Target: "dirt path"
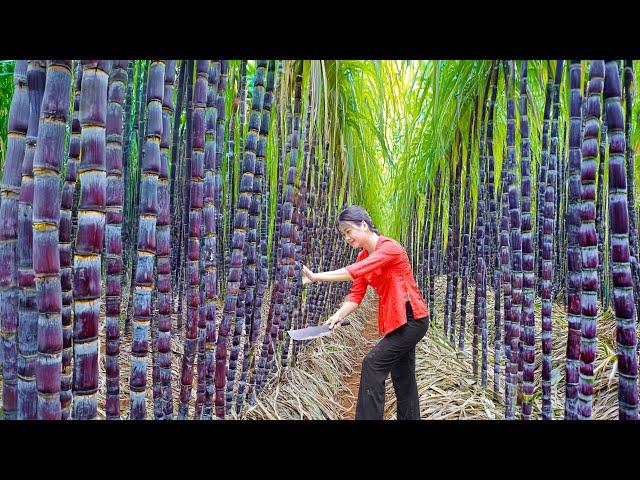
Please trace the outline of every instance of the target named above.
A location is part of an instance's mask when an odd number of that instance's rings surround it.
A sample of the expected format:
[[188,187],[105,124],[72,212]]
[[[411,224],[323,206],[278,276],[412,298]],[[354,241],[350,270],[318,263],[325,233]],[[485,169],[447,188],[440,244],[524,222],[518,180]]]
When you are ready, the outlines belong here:
[[351,392],[353,398],[349,399],[342,399],[341,403],[346,406],[350,405],[349,401],[350,399],[352,403],[349,409],[344,416],[343,419],[348,420],[353,420],[355,417],[356,406],[359,389],[362,360],[372,347],[371,343],[375,344],[380,338],[378,333],[377,318],[369,318],[363,327],[362,334],[366,341],[367,341],[361,349],[359,353],[358,360],[354,370],[352,374],[345,379],[345,384]]

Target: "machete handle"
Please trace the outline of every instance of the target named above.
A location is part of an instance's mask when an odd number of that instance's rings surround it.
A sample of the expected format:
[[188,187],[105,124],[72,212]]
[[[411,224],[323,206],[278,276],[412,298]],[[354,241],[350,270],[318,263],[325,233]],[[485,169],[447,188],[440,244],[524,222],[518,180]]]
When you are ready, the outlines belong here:
[[341,326],[346,326],[350,324],[350,320],[347,319],[343,319],[340,323]]

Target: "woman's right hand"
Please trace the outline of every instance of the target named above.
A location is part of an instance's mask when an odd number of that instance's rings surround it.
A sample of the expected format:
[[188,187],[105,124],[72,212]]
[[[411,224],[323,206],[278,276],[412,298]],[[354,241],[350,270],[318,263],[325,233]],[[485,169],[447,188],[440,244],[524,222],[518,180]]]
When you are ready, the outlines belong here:
[[328,325],[330,329],[339,328],[341,325],[342,318],[338,315],[338,312],[335,312],[326,322],[325,320],[324,325]]
[[309,269],[306,266],[302,265],[302,278],[303,286],[309,283],[314,283],[317,281],[315,277],[315,274]]

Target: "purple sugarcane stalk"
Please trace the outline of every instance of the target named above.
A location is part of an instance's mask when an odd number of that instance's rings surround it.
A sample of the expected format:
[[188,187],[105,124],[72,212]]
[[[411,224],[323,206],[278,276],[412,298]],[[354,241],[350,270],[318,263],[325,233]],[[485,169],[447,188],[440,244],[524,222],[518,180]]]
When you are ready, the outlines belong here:
[[[26,134],[26,144],[22,168],[22,177],[18,209],[17,251],[18,255],[18,286],[20,290],[17,347],[17,420],[37,420],[37,393],[35,372],[37,359],[37,327],[38,317],[36,301],[35,279],[33,265],[33,195],[34,191],[33,162],[36,146],[41,106],[46,77],[46,63],[41,60],[29,60],[27,70],[27,81],[30,111],[28,128]],[[72,164],[68,164],[67,177],[73,175],[75,186],[75,171]]]
[[542,279],[541,288],[542,300],[541,317],[542,376],[541,380],[542,390],[542,417],[546,420],[552,420],[551,395],[552,349],[552,309],[554,266],[553,254],[555,237],[554,232],[556,197],[558,126],[559,104],[559,92],[563,69],[564,60],[558,60],[553,88],[553,114],[551,128],[550,152],[544,200],[544,218],[542,244]]
[[123,156],[122,145],[123,123],[123,105],[125,101],[128,80],[127,71],[127,60],[116,60],[109,76],[108,99],[106,125],[106,222],[105,233],[107,278],[106,285],[106,353],[105,363],[106,371],[106,414],[108,420],[116,420],[120,418],[119,384],[120,378],[119,364],[120,342],[121,277],[123,263],[122,258],[123,249],[122,240],[123,205]]
[[205,121],[209,60],[196,60],[196,78],[193,95],[192,124],[193,133],[191,158],[190,205],[188,231],[189,239],[187,249],[188,253],[187,274],[188,281],[187,300],[187,319],[185,330],[184,350],[181,374],[181,385],[178,418],[182,420],[187,418],[188,408],[192,390],[195,354],[197,341],[198,325],[200,314],[199,309],[201,301],[200,294],[200,250],[201,222],[203,202],[203,177],[205,134]]
[[[219,73],[219,62],[211,62],[209,66],[206,117],[204,168],[203,217],[203,231],[201,257],[203,266],[202,284],[203,310],[205,321],[204,366],[198,368],[198,397],[202,396],[201,389],[204,384],[204,398],[198,398],[196,403],[196,418],[200,418],[199,408],[203,409],[201,419],[211,419],[211,412],[213,389],[213,351],[215,340],[215,324],[217,288],[216,272],[217,266],[216,244],[217,240],[216,223],[216,215],[214,203],[215,193],[215,178],[214,173],[216,149],[216,132]],[[198,401],[204,402],[201,407]],[[203,360],[199,357],[199,363]]]
[[211,419],[214,387],[213,388],[214,366],[214,349],[216,337],[216,319],[218,291],[217,271],[218,267],[217,242],[218,241],[217,232],[216,190],[220,186],[219,174],[216,170],[216,154],[218,107],[218,90],[220,79],[220,62],[215,60],[210,63],[208,82],[208,87],[206,120],[204,169],[205,173],[203,218],[204,224],[203,250],[204,276],[205,287],[204,292],[206,323],[205,356],[206,369],[205,394],[202,419]]
[[510,233],[511,289],[510,295],[511,303],[510,310],[509,344],[509,377],[512,387],[507,402],[508,418],[514,418],[515,413],[513,403],[518,396],[519,384],[518,372],[520,341],[520,319],[522,307],[522,255],[521,224],[519,204],[519,190],[516,182],[515,161],[515,114],[513,64],[505,62],[503,64],[504,69],[507,101],[507,190],[509,209],[509,218]]
[[604,78],[604,62],[600,60],[591,60],[584,116],[584,128],[582,145],[581,180],[581,215],[580,240],[582,263],[582,286],[581,303],[582,317],[580,351],[580,370],[577,412],[578,419],[591,419],[594,373],[594,365],[597,349],[597,339],[596,335],[598,306],[597,301],[599,287],[597,270],[598,258],[597,233],[595,225],[595,202],[596,190],[595,186],[597,171],[596,165],[598,153],[598,136],[600,128],[601,96]]
[[624,155],[625,148],[623,115],[620,103],[621,87],[617,64],[615,60],[607,60],[605,66],[604,95],[605,108],[610,139],[609,148],[609,211],[611,254],[611,273],[613,280],[613,296],[616,319],[616,345],[618,361],[618,396],[619,420],[634,420],[638,418],[638,364],[636,348],[637,342],[635,304],[633,296],[633,282],[630,263],[629,234],[629,216],[627,204],[627,182]]
[[79,116],[81,127],[81,161],[78,174],[81,192],[78,210],[78,226],[75,247],[73,278],[74,316],[73,339],[73,394],[72,417],[79,420],[93,420],[97,414],[98,374],[98,343],[99,321],[102,298],[101,274],[102,270],[102,250],[104,242],[106,211],[106,123],[109,62],[104,60],[82,60],[83,72]]
[[[0,329],[3,353],[3,418],[13,420],[17,418],[17,368],[18,346],[17,336],[19,315],[18,266],[18,203],[22,178],[21,173],[25,151],[26,137],[29,121],[29,99],[27,85],[27,61],[16,61],[14,72],[14,92],[9,112],[8,127],[8,143],[0,193]],[[57,251],[57,236],[55,248]]]
[[[214,205],[215,189],[215,179],[213,171],[215,166],[216,144],[216,127],[218,108],[219,62],[210,61],[207,76],[207,89],[205,119],[205,142],[203,167],[204,171],[203,188],[203,203],[201,229],[200,270],[200,303],[197,330],[197,345],[198,353],[197,374],[198,380],[196,392],[195,412],[195,419],[211,419],[211,412],[213,385],[213,345],[215,341],[215,320],[216,306],[214,300],[218,286],[211,283],[213,264],[217,267],[216,246],[216,221]],[[233,155],[233,148],[231,140],[234,126],[230,126],[230,143],[228,155]]]
[[514,396],[515,380],[511,375],[510,361],[511,359],[511,320],[512,290],[510,264],[509,211],[508,198],[508,193],[507,168],[503,168],[501,174],[501,209],[500,232],[500,254],[501,278],[503,294],[504,330],[505,378],[505,419],[514,419],[514,405],[513,400]]
[[528,121],[527,96],[527,69],[528,61],[522,61],[520,91],[520,109],[521,169],[522,215],[521,219],[522,237],[522,266],[523,270],[522,299],[522,341],[521,352],[523,368],[522,418],[526,420],[531,417],[534,387],[535,341],[535,324],[534,301],[535,293],[533,236],[531,220],[531,166]]
[[635,152],[630,140],[630,134],[632,118],[634,79],[633,64],[631,60],[625,60],[624,65],[624,83],[625,105],[625,151],[628,189],[629,227],[630,257],[634,289],[634,296],[636,303],[636,314],[640,315],[640,266],[638,258],[638,242],[637,221],[635,201],[634,175],[635,177],[634,158]]
[[160,163],[157,192],[158,198],[158,215],[156,225],[157,314],[157,318],[154,314],[152,375],[153,383],[154,417],[158,419],[172,419],[173,409],[171,379],[171,315],[172,311],[170,242],[171,238],[171,221],[170,217],[171,205],[169,171],[169,152],[171,132],[171,117],[173,113],[173,87],[175,80],[175,60],[167,60],[165,68],[162,107],[162,132],[160,140]]
[[38,358],[36,368],[36,384],[38,392],[38,419],[47,420],[58,420],[62,418],[60,395],[63,339],[62,322],[62,297],[59,255],[60,182],[59,175],[63,157],[65,131],[70,101],[71,79],[71,60],[49,60],[47,64],[47,75],[42,105],[34,162],[33,239],[33,263],[35,275],[37,306],[39,314],[37,332]]
[[[485,235],[485,252],[490,246],[490,254],[485,253],[485,263],[494,269],[493,273],[494,289],[494,299],[498,299],[494,305],[494,330],[495,334],[494,347],[494,397],[498,397],[501,347],[500,343],[501,339],[500,330],[500,305],[499,270],[494,266],[497,259],[497,231],[495,193],[494,157],[493,142],[493,133],[494,115],[497,93],[498,63],[494,61],[492,70],[491,93],[487,122],[486,143],[486,154],[488,166],[487,188],[488,216],[488,235]],[[483,371],[487,369],[488,347],[488,337],[483,330],[483,350],[482,359]],[[483,287],[486,293],[486,283],[489,279],[485,278],[485,286]]]
[[137,258],[135,276],[134,316],[131,325],[132,331],[130,389],[130,419],[146,419],[147,358],[149,350],[149,329],[152,315],[151,306],[151,299],[154,287],[154,265],[156,254],[156,226],[159,207],[158,200],[158,182],[160,167],[160,142],[162,134],[162,103],[164,90],[165,60],[152,60],[149,73],[146,139],[141,167],[138,232],[137,241]]
[[571,60],[570,73],[570,108],[568,196],[567,225],[568,244],[567,249],[567,273],[566,284],[568,308],[568,329],[566,363],[566,381],[565,420],[577,420],[576,408],[578,393],[580,354],[581,308],[582,263],[579,237],[581,224],[580,218],[581,180],[580,170],[581,164],[581,105],[582,101],[580,87],[581,65],[579,60]]
[[62,291],[62,317],[63,339],[62,367],[60,396],[63,420],[69,419],[71,415],[73,373],[72,368],[73,346],[73,322],[72,318],[73,292],[73,240],[77,231],[77,210],[79,198],[75,199],[77,175],[80,163],[81,135],[81,127],[79,117],[82,75],[83,70],[80,61],[76,61],[75,66],[73,114],[65,183],[62,188],[59,236],[61,287]]

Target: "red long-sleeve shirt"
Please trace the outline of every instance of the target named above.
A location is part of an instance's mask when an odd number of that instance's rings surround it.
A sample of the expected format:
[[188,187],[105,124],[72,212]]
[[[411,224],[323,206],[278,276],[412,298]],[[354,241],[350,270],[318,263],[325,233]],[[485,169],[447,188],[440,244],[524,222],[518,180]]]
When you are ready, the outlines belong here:
[[367,286],[371,285],[379,295],[379,308],[378,323],[380,335],[384,335],[407,323],[405,302],[409,301],[416,319],[430,316],[428,308],[416,284],[406,251],[398,242],[388,237],[380,236],[373,253],[369,255],[367,250],[363,249],[359,254],[355,263],[345,267],[354,280],[346,300],[360,304],[366,292]]

